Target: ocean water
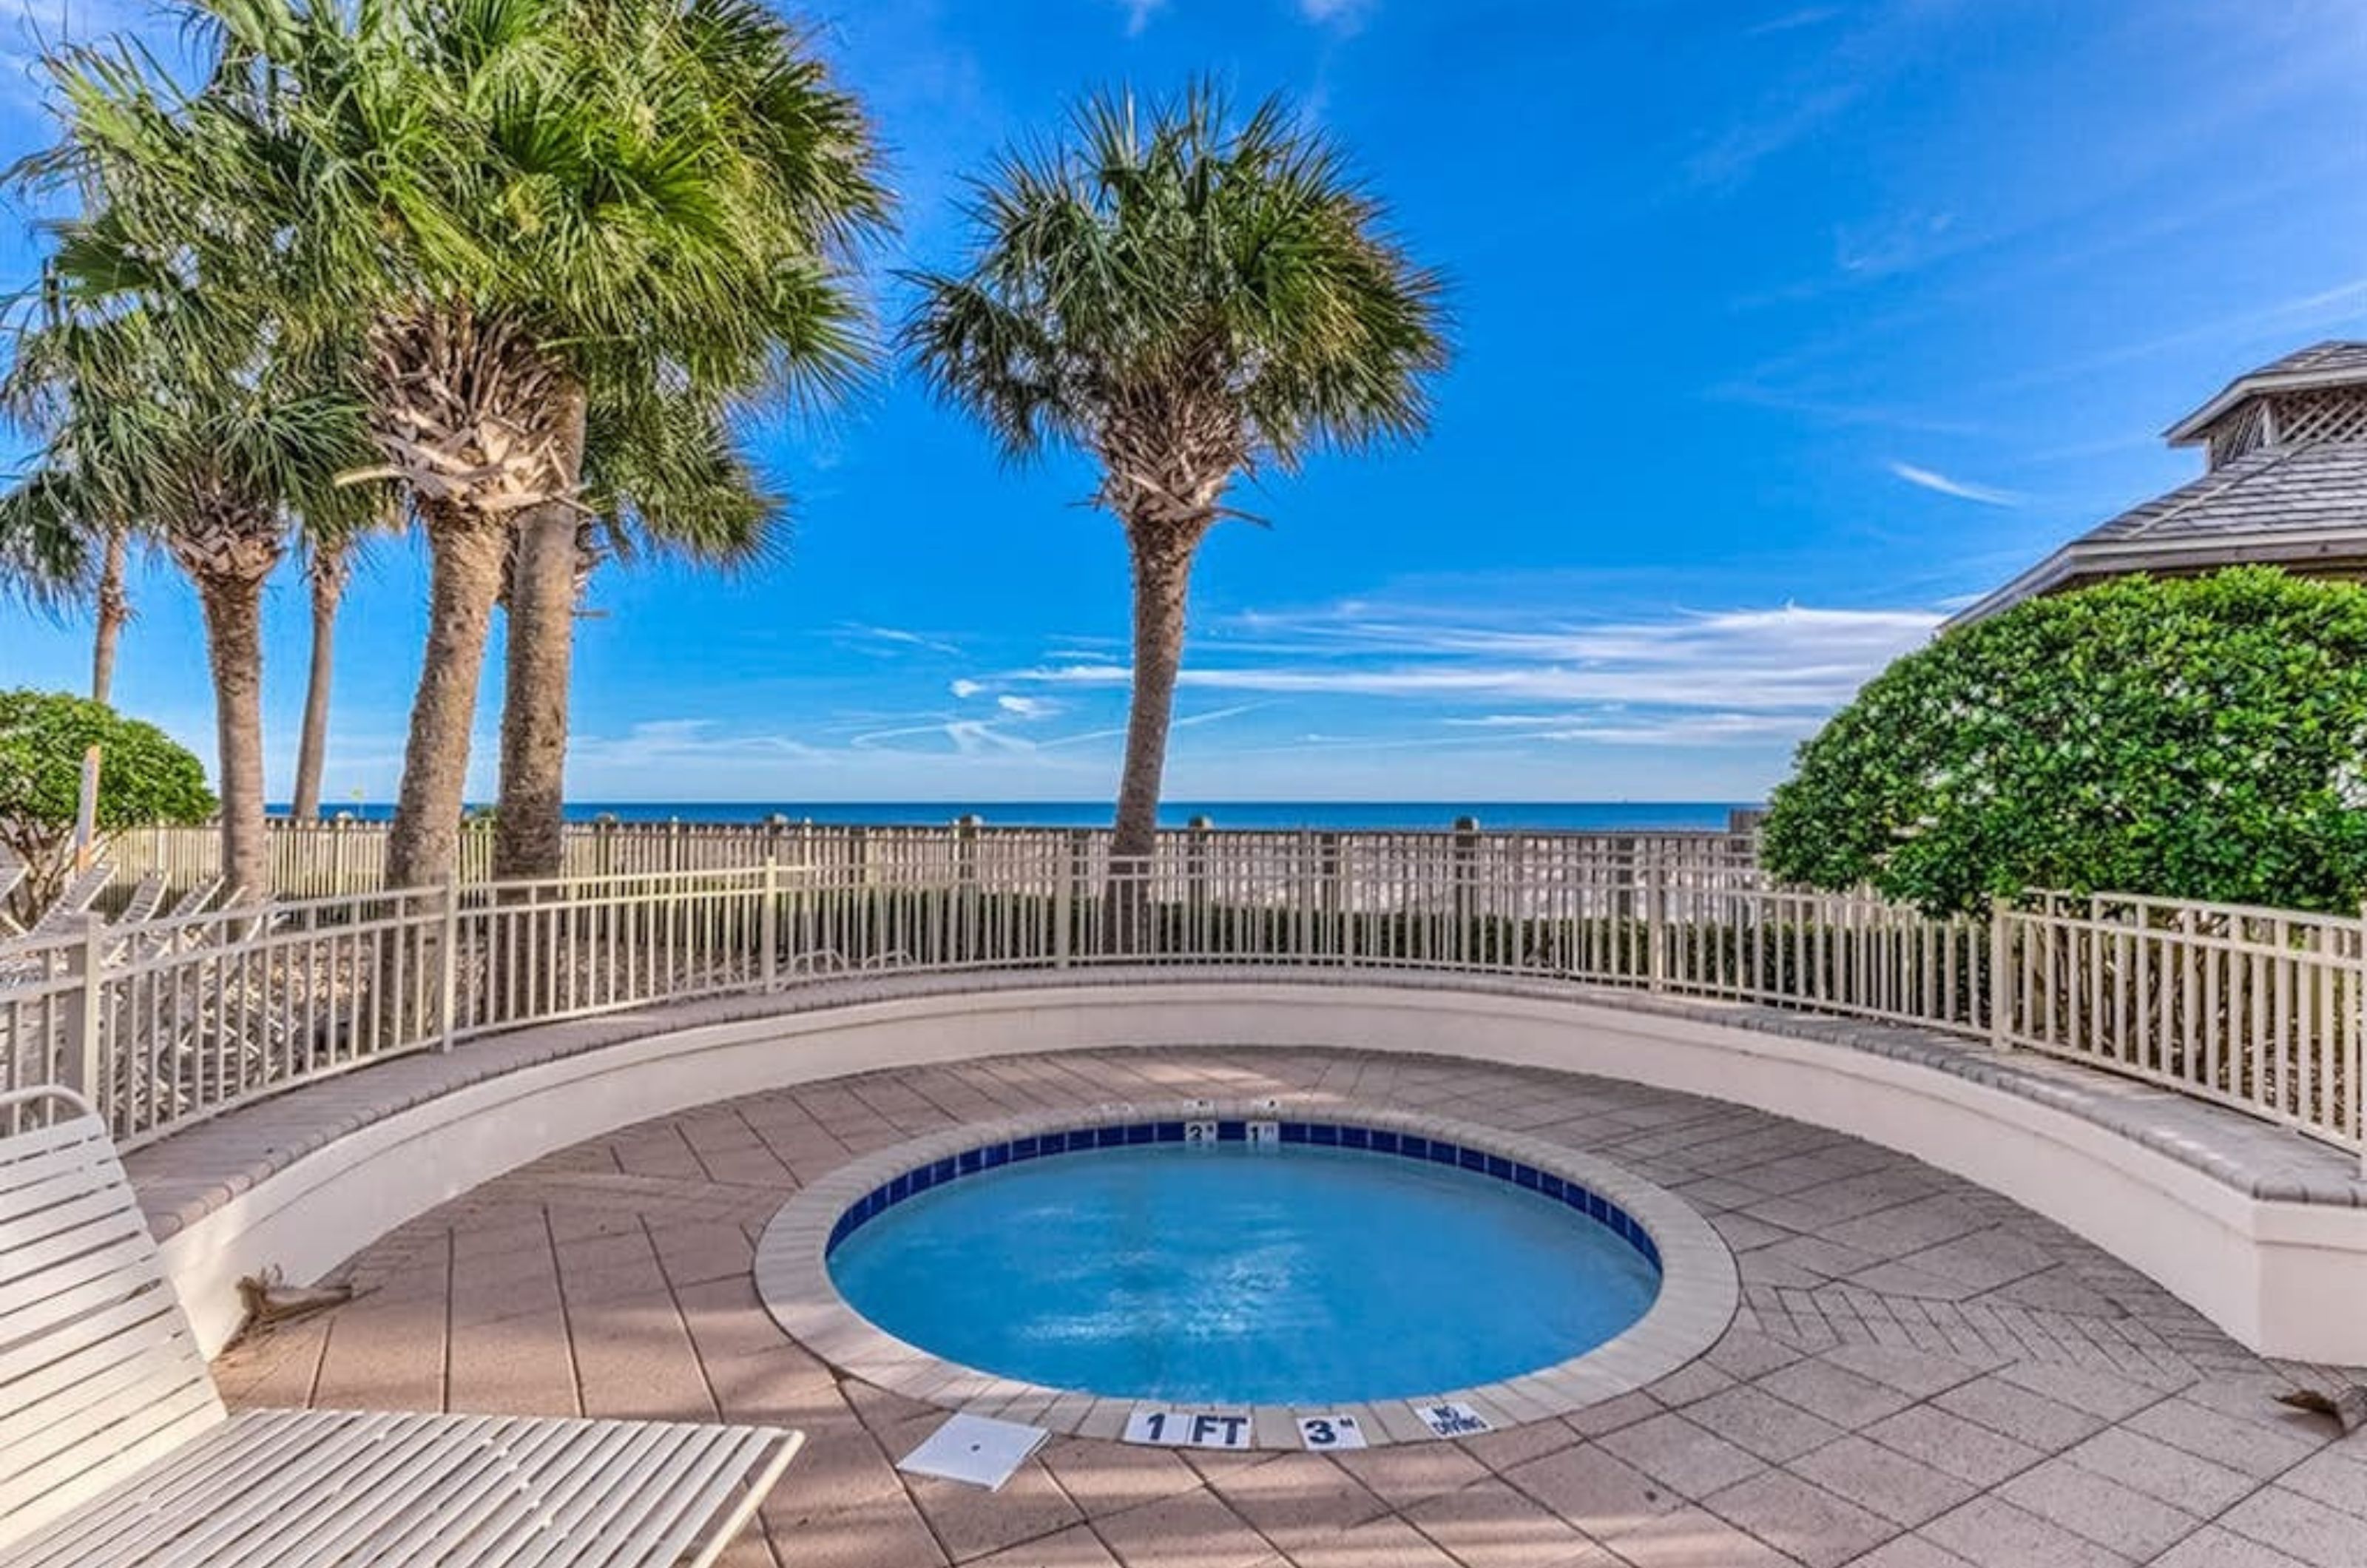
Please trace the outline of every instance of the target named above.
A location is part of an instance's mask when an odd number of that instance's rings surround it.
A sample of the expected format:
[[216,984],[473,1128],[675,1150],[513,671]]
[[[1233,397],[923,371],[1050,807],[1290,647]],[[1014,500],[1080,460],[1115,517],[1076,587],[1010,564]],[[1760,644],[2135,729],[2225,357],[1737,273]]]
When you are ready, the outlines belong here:
[[[1220,829],[1445,829],[1467,815],[1487,829],[1549,830],[1715,830],[1726,829],[1729,812],[1750,803],[1694,802],[1175,802],[1161,805],[1161,822],[1178,829],[1204,815]],[[990,825],[1070,828],[1107,826],[1112,814],[1108,801],[1080,802],[581,802],[567,807],[569,819],[587,822],[606,816],[628,822],[677,821],[706,824],[760,821],[774,815],[818,823],[881,825],[943,825],[972,814]],[[323,804],[324,815],[382,819],[391,815],[391,804]]]
[[1580,1354],[1622,1332],[1650,1307],[1659,1276],[1624,1239],[1557,1202],[1488,1177],[1376,1155],[1294,1145],[1259,1151],[1239,1144],[1100,1150],[1004,1168],[910,1198],[854,1233],[832,1253],[832,1277],[849,1303],[884,1330],[944,1358],[1004,1376],[1114,1396],[1226,1404],[1316,1404],[1433,1394],[1523,1374]]

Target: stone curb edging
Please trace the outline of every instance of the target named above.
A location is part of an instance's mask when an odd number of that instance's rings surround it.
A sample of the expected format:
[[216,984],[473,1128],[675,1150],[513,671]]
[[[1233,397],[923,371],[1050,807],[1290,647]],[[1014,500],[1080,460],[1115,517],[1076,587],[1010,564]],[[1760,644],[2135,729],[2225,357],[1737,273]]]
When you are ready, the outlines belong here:
[[[1733,1319],[1740,1294],[1733,1254],[1708,1222],[1681,1199],[1607,1161],[1551,1143],[1470,1122],[1376,1108],[1327,1104],[1304,1118],[1441,1139],[1523,1164],[1580,1184],[1615,1202],[1644,1226],[1660,1255],[1662,1285],[1649,1310],[1625,1332],[1576,1358],[1499,1382],[1401,1399],[1308,1407],[1252,1406],[1251,1447],[1263,1450],[1302,1449],[1299,1416],[1353,1414],[1369,1447],[1440,1438],[1413,1414],[1416,1403],[1449,1401],[1468,1404],[1495,1430],[1560,1416],[1629,1393],[1684,1366],[1714,1346]],[[1172,1409],[1179,1402],[1100,1396],[1006,1378],[938,1358],[877,1327],[844,1301],[825,1262],[833,1227],[853,1203],[903,1172],[988,1145],[1056,1132],[1143,1121],[1293,1117],[1286,1100],[1281,1108],[1227,1102],[1103,1106],[1092,1111],[1042,1114],[972,1124],[892,1145],[840,1167],[792,1197],[767,1225],[756,1252],[758,1296],[783,1330],[838,1370],[899,1394],[945,1409],[1039,1426],[1058,1434],[1116,1439],[1136,1412]]]

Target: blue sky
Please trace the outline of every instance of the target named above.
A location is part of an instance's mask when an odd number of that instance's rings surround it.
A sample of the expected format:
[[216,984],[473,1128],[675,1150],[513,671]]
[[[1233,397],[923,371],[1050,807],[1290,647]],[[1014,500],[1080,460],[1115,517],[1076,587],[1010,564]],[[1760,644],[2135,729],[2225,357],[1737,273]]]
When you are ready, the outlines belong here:
[[[1127,81],[1155,90],[1211,70],[1246,96],[1279,89],[1345,141],[1417,250],[1451,275],[1458,350],[1425,443],[1376,457],[1325,458],[1243,499],[1273,526],[1225,525],[1204,551],[1168,781],[1175,798],[1748,799],[1761,796],[1818,720],[1946,613],[2080,530],[2196,471],[2157,432],[2234,374],[2305,343],[2367,330],[2367,7],[2340,0],[849,0],[797,10],[876,116],[904,203],[902,231],[874,258],[882,314],[901,305],[889,268],[951,257],[962,177],[1014,137],[1047,131],[1081,87]],[[579,650],[571,794],[581,799],[1093,799],[1113,788],[1125,700],[1125,553],[1078,462],[1006,472],[980,435],[890,369],[826,425],[751,425],[764,468],[796,496],[793,541],[777,564],[726,581],[665,569],[603,570]],[[398,542],[364,568],[344,630],[327,794],[334,801],[391,795],[423,626],[420,551]],[[117,697],[210,756],[210,718],[195,606],[161,567],[142,575]],[[282,791],[302,691],[304,589],[291,570],[272,592],[266,722]],[[139,19],[139,12],[18,0],[0,132],[10,159],[44,137],[22,66],[26,20],[51,34]],[[88,632],[0,613],[0,683],[80,687]],[[488,681],[475,784],[489,792],[497,682]],[[0,265],[27,277],[32,254],[15,233]]]

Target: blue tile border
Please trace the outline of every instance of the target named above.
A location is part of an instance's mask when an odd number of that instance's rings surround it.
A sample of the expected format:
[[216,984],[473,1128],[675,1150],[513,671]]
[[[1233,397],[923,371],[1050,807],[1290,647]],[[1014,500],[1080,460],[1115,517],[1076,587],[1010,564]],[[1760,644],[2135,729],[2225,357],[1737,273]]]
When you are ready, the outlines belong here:
[[[1657,1272],[1663,1271],[1662,1254],[1646,1226],[1615,1202],[1575,1180],[1476,1146],[1348,1122],[1281,1120],[1279,1139],[1284,1145],[1345,1149],[1449,1167],[1557,1201],[1624,1239]],[[1184,1122],[1161,1118],[1120,1122],[1101,1122],[988,1143],[898,1174],[854,1200],[834,1220],[822,1253],[826,1259],[846,1238],[891,1208],[934,1188],[1014,1164],[1063,1154],[1183,1142]],[[1247,1121],[1218,1120],[1218,1143],[1247,1142]]]

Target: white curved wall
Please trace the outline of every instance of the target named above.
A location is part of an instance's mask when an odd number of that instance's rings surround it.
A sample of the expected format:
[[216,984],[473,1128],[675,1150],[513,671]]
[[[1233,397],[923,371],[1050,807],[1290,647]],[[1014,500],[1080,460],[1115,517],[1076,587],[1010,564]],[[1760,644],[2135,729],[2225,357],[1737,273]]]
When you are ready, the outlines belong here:
[[873,1069],[1059,1049],[1222,1044],[1413,1051],[1595,1074],[1746,1104],[1892,1146],[2010,1196],[2140,1268],[2257,1352],[2312,1360],[2367,1365],[2367,1210],[2259,1201],[2075,1116],[1923,1066],[1751,1030],[1576,1002],[1410,987],[1213,981],[1148,985],[1082,984],[912,998],[686,1029],[555,1060],[461,1089],[361,1130],[278,1172],[169,1240],[163,1250],[209,1352],[236,1329],[235,1278],[276,1263],[296,1280],[314,1280],[387,1230],[522,1163],[625,1124],[767,1089]]

